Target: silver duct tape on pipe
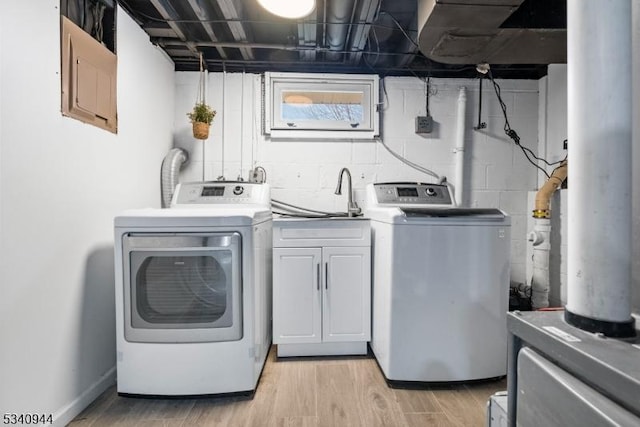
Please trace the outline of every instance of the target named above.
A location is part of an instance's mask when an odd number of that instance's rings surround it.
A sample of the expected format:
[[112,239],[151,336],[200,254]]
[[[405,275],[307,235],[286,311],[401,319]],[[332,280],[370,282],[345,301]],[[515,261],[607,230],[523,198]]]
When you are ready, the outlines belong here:
[[161,186],[162,208],[168,208],[169,206],[178,181],[179,173],[182,166],[187,163],[189,157],[187,152],[180,148],[172,148],[163,160],[161,170]]

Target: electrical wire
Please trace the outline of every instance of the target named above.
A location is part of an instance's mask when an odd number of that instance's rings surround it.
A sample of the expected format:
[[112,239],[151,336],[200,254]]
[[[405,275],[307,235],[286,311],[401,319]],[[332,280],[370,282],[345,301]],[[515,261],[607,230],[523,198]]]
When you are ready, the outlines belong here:
[[446,177],[442,177],[430,170],[417,164],[412,162],[405,158],[395,152],[389,147],[386,144],[382,139],[378,139],[377,141],[393,156],[400,161],[408,166],[412,167],[414,169],[433,177],[438,180],[442,180],[442,179],[446,180]]
[[419,48],[419,46],[407,33],[407,32],[402,26],[396,18],[390,13],[386,11],[382,11],[381,10],[380,15],[386,15],[390,17],[391,18],[398,28],[406,38],[408,40],[415,46],[413,47]]
[[375,31],[375,27],[373,27],[371,33],[372,34],[375,41],[376,47],[376,54],[374,64],[375,66],[379,60],[380,54],[380,44],[377,36],[377,32]]
[[[367,44],[371,47],[372,44],[370,39],[371,33],[374,36],[376,44],[376,52],[366,51],[362,50],[362,57],[363,61],[367,67],[371,69],[373,73],[378,74],[382,74],[367,60],[366,55],[369,54],[376,54],[374,65],[377,65],[378,60],[381,53],[379,41],[375,29],[376,27],[385,28],[387,27],[379,26],[374,23],[379,19],[382,2],[379,2],[375,12],[372,19],[371,23],[366,23],[363,25],[371,25],[372,31],[367,32]],[[355,26],[359,24],[354,23]]]
[[384,76],[380,80],[380,85],[381,83],[383,93],[383,97],[382,102],[378,103],[379,108],[380,106],[380,111],[384,111],[387,109],[388,105],[388,95],[386,87],[386,81]]
[[430,100],[431,86],[430,77],[425,78],[426,90],[426,114],[427,116],[431,116],[430,111]]
[[549,166],[560,165],[566,158],[562,160],[554,162],[550,162],[543,158],[539,157],[529,148],[521,145],[519,136],[515,130],[511,128],[508,118],[506,105],[501,96],[501,89],[499,85],[492,76],[491,70],[489,70],[487,74],[493,85],[504,119],[504,130],[506,135],[513,140],[513,141],[522,151],[527,160],[535,167],[544,173],[544,174],[548,179],[551,175],[542,167],[533,161],[532,158],[542,162]]

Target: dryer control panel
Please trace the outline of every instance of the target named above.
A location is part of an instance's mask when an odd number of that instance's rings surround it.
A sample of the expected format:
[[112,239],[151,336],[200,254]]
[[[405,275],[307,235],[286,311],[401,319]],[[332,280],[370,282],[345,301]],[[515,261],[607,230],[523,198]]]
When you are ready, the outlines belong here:
[[448,188],[446,185],[418,183],[411,183],[400,182],[396,183],[378,183],[373,185],[375,192],[377,203],[383,205],[428,205],[455,206]]
[[223,204],[270,204],[270,198],[268,185],[241,181],[211,181],[209,182],[198,182],[182,183],[178,185],[172,199],[171,206],[182,205],[200,205]]

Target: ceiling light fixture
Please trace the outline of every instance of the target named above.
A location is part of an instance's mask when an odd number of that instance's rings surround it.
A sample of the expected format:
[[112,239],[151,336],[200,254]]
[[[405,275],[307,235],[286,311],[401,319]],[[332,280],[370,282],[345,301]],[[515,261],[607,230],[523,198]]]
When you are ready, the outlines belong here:
[[479,62],[476,66],[476,70],[480,73],[483,74],[487,74],[490,70],[490,66],[488,63],[484,62],[480,63]]
[[291,19],[295,19],[304,17],[310,14],[315,8],[315,0],[258,0],[258,3],[269,12],[278,16]]

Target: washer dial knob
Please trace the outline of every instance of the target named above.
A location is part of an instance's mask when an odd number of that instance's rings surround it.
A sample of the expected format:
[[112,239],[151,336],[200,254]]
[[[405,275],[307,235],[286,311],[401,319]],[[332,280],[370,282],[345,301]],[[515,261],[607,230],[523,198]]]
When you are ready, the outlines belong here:
[[437,193],[435,189],[431,187],[428,187],[426,190],[426,195],[432,197],[437,195]]
[[241,195],[243,193],[244,189],[242,186],[236,186],[233,190],[234,195]]

